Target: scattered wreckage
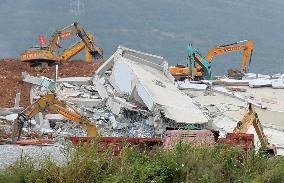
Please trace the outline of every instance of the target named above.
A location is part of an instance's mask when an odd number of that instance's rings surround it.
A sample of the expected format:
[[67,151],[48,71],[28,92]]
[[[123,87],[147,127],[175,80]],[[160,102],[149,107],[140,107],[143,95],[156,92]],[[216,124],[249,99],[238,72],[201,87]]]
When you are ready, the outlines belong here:
[[[205,90],[235,95],[234,91],[242,91],[232,87],[228,91],[224,91],[224,87],[212,87],[214,82],[226,82],[221,80],[217,81],[208,81],[175,83],[173,78],[168,71],[168,62],[162,57],[149,54],[119,46],[117,50],[96,72],[94,77],[81,77],[59,78],[52,79],[43,77],[37,77],[31,76],[26,73],[23,74],[23,81],[34,84],[30,92],[31,101],[37,100],[51,91],[56,93],[56,97],[77,108],[81,114],[87,117],[96,124],[100,136],[104,138],[103,143],[116,142],[116,143],[127,142],[134,144],[141,143],[158,144],[167,142],[168,134],[177,135],[173,139],[177,139],[185,135],[212,145],[216,140],[216,136],[208,129],[212,129],[212,121],[196,103],[193,99],[185,94],[179,89],[187,87],[198,90]],[[89,137],[81,137],[87,135],[86,129],[78,127],[69,129],[70,123],[64,123],[69,120],[57,114],[48,114],[44,115],[40,113],[36,118],[39,122],[41,130],[53,131],[60,136],[74,136],[69,138],[74,143],[81,141],[88,141]],[[175,129],[188,129],[194,134],[187,134],[188,130],[178,130],[179,133],[170,130]],[[248,85],[248,81],[241,81],[244,85]],[[197,129],[201,130],[196,133],[191,129]],[[227,82],[235,82],[232,80],[228,80]],[[50,129],[50,125],[56,128]],[[166,145],[170,148],[174,145]],[[247,142],[251,144],[252,139]],[[191,138],[186,141],[193,141]],[[253,101],[249,101],[257,106]]]
[[[185,125],[192,124],[200,127],[204,129],[208,124],[208,119],[197,106],[194,105],[190,97],[182,93],[179,89],[174,86],[174,79],[167,70],[167,62],[161,57],[144,53],[123,47],[119,46],[117,51],[97,70],[94,78],[62,78],[56,79],[56,87],[49,79],[42,77],[35,77],[27,74],[23,74],[23,80],[35,85],[31,90],[31,98],[37,99],[46,92],[52,90],[56,91],[58,98],[66,100],[67,103],[75,105],[84,114],[94,121],[95,121],[102,136],[125,137],[147,137],[149,138],[162,135],[167,128],[177,128]],[[176,100],[170,100],[169,96]]]

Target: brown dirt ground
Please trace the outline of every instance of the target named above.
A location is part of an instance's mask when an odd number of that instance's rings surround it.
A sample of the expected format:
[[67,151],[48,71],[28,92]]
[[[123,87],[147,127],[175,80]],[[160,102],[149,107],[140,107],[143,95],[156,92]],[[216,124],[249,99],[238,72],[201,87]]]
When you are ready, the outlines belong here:
[[[40,71],[37,71],[28,64],[14,59],[2,59],[0,62],[0,108],[7,107],[13,107],[15,98],[17,91],[21,91],[21,97],[20,106],[25,107],[29,105],[29,100],[30,84],[21,81],[21,73],[26,72],[31,75],[36,76],[45,76],[51,78],[55,78],[55,66],[51,66],[44,69]],[[80,77],[89,76],[93,76],[96,70],[102,63],[87,63],[81,60],[77,60],[75,61],[67,62],[59,65],[58,74],[59,72],[59,77],[71,77],[75,76]]]

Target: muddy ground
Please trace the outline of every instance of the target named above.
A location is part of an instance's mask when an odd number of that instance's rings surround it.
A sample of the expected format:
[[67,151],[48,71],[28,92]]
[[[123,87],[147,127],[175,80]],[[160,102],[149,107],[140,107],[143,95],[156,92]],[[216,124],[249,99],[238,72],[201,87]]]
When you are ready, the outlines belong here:
[[[29,105],[29,100],[30,84],[22,82],[21,79],[22,72],[26,72],[31,75],[36,76],[45,76],[51,78],[55,78],[55,65],[45,68],[39,71],[32,67],[30,67],[29,63],[25,63],[18,60],[12,59],[2,59],[0,62],[0,108],[9,107],[14,107],[15,96],[18,90],[21,92],[21,97],[20,106],[25,107]],[[75,60],[77,61],[72,61],[64,63],[59,65],[59,77],[67,77],[78,76],[76,77],[93,76],[95,71],[102,63],[87,63],[81,60]]]

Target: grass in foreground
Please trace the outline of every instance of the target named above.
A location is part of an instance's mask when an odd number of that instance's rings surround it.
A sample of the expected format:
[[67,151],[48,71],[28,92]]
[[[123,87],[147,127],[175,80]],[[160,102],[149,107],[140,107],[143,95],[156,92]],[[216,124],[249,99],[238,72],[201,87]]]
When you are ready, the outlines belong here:
[[0,172],[0,182],[30,182],[34,183],[51,182],[59,183],[72,182],[118,182],[149,182],[153,183],[164,182],[251,182],[259,183],[266,182],[273,182],[277,183],[284,182],[284,158],[280,157],[270,158],[258,153],[247,154],[238,148],[226,147],[218,145],[210,147],[203,147],[195,148],[188,145],[181,145],[176,147],[175,150],[169,151],[156,148],[149,153],[145,152],[141,152],[138,148],[125,149],[123,153],[123,158],[111,156],[112,152],[109,150],[105,152],[99,152],[96,143],[89,145],[82,145],[77,147],[68,154],[68,164],[59,166],[48,157],[43,160],[38,162],[26,156],[22,156],[19,160],[8,168]]

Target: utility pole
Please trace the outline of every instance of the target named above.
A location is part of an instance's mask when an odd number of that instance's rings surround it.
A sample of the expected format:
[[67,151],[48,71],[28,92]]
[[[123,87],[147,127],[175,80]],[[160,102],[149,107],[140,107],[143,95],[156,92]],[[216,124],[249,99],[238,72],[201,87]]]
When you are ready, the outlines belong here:
[[84,12],[85,5],[83,1],[82,3],[83,0],[70,0],[70,8],[69,10],[71,14],[78,15],[82,14],[82,12]]

